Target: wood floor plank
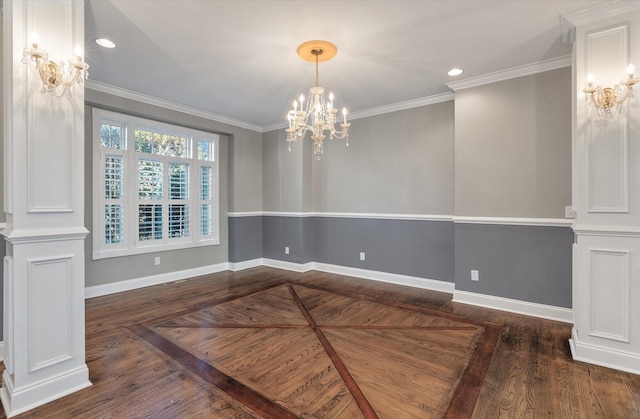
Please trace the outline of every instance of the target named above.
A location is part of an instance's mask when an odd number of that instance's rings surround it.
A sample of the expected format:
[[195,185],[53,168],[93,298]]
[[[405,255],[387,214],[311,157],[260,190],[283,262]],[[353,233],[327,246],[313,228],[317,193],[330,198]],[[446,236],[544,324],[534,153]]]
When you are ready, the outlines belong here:
[[157,327],[158,332],[169,339],[192,351],[225,374],[264,396],[277,402],[288,410],[300,416],[310,416],[317,417],[318,412],[324,412],[331,417],[338,417],[349,412],[350,417],[358,417],[358,410],[345,385],[311,329],[257,329],[250,331],[246,329],[235,330],[231,329],[216,330],[210,329],[199,331],[192,329]]
[[316,321],[294,287],[289,286],[288,289],[309,324],[312,328],[323,347],[339,374],[364,416],[368,419],[377,419],[378,415],[367,398],[365,397],[357,383],[353,378],[352,374],[346,367],[343,361],[339,356],[323,332],[319,329]]
[[237,381],[215,369],[209,364],[190,354],[186,351],[164,338],[154,333],[142,326],[136,325],[130,327],[130,330],[160,350],[179,362],[183,366],[191,371],[250,407],[265,417],[270,418],[280,418],[284,419],[297,417],[290,412],[284,409],[276,403],[251,390]]
[[437,316],[410,309],[397,307],[325,291],[300,286],[296,286],[295,289],[319,326],[323,326],[396,326],[449,327],[469,327],[469,323],[461,323],[446,317]]
[[[316,330],[322,333],[361,389],[379,417],[443,417],[447,409],[460,408],[458,417],[487,418],[640,418],[640,376],[573,361],[568,347],[571,325],[452,302],[450,294],[313,271],[299,274],[265,266],[237,272],[222,272],[195,278],[86,300],[86,358],[92,386],[18,416],[18,418],[255,418],[280,416],[251,406],[248,400],[262,394],[265,406],[278,405],[297,418],[312,412],[317,418],[348,418],[364,416],[320,341]],[[187,362],[181,363],[129,330],[135,325],[167,338],[179,350],[171,355],[179,359],[184,352]],[[452,359],[461,360],[455,343],[471,333],[478,337],[476,348],[469,342],[466,360],[454,369]],[[283,291],[292,286],[315,322],[315,327],[292,305]],[[483,339],[491,340],[488,332],[495,326],[499,332],[493,351],[483,351]],[[231,379],[217,386],[211,383],[223,373]],[[443,384],[450,378],[460,377],[457,385]],[[464,396],[478,392],[477,403]],[[482,379],[482,371],[474,372],[473,366],[487,368]],[[208,349],[202,345],[208,340],[214,344]],[[447,395],[436,398],[433,392]]]
[[[481,331],[477,329],[472,331],[390,330],[383,331],[331,329],[324,332],[365,394],[381,417],[411,417],[438,418],[442,417],[470,359]],[[450,355],[444,354],[436,348],[445,346]]]

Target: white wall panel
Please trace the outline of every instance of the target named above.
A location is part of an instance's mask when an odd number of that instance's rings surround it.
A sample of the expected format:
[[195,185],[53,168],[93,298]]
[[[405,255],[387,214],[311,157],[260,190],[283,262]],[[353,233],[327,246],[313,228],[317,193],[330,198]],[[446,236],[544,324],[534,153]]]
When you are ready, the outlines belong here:
[[[628,212],[627,132],[626,127],[627,122],[625,118],[619,117],[608,120],[597,119],[593,108],[589,108],[589,116],[587,132],[588,143],[586,150],[588,154],[587,160],[588,212]],[[627,24],[609,29],[589,33],[586,37],[586,50],[587,64],[585,72],[594,76],[594,85],[600,85],[604,87],[617,85],[625,76],[624,71],[628,63],[627,44]]]
[[73,301],[73,278],[72,255],[53,258],[37,259],[28,261],[29,337],[29,373],[34,371],[73,358]]
[[[5,256],[3,266],[3,307],[8,305],[13,308],[13,283],[7,278],[13,278],[13,258],[10,256]],[[4,310],[3,323],[3,336],[4,342],[9,342],[13,340],[13,329],[14,325],[13,318],[14,315],[12,310]],[[13,354],[14,350],[13,345],[4,345],[4,357],[3,362],[8,374],[14,374],[14,358]]]
[[629,252],[600,249],[589,249],[589,285],[591,313],[590,320],[590,335],[593,336],[625,342],[629,342]]
[[[28,91],[27,98],[28,105],[27,122],[27,191],[29,212],[69,212],[73,211],[72,193],[73,189],[72,174],[72,139],[75,129],[73,102],[66,97],[61,99],[41,94],[41,85],[39,73],[29,59],[26,66]],[[73,57],[72,3],[62,4],[54,2],[31,2],[26,5],[32,32],[36,32],[40,39],[39,47],[48,51],[51,61],[58,62]],[[51,188],[52,178],[57,187]],[[64,24],[64,30],[60,31],[59,26]]]

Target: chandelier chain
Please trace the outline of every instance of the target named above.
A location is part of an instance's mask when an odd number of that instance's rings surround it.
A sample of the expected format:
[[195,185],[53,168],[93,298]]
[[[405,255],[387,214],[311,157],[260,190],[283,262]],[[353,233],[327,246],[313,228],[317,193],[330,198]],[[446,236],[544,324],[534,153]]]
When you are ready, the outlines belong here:
[[319,64],[318,66],[319,59],[319,55],[322,54],[322,50],[314,50],[312,51],[315,56],[315,62],[316,72],[315,77],[316,75],[315,84],[317,88],[319,85],[319,69],[318,71]]

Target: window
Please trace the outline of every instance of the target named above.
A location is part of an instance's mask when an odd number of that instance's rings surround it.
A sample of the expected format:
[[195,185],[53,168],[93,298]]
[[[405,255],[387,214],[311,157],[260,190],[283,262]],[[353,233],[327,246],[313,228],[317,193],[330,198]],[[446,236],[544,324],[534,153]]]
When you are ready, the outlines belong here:
[[218,135],[101,110],[93,109],[94,152],[94,213],[93,255],[94,259],[198,246],[219,244],[218,219],[218,164],[216,158],[218,143]]

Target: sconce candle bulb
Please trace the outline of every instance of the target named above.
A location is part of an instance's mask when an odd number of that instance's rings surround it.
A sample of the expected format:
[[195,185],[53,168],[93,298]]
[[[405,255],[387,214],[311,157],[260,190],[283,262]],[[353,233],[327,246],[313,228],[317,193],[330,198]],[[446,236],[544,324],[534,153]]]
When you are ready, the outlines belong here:
[[75,48],[75,54],[77,58],[78,61],[82,61],[83,51],[83,50],[80,45],[77,45]]

